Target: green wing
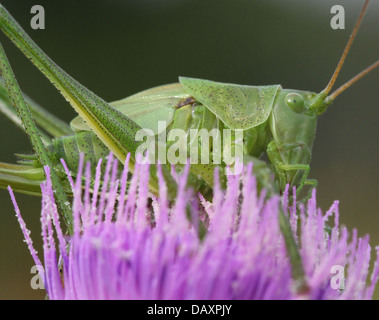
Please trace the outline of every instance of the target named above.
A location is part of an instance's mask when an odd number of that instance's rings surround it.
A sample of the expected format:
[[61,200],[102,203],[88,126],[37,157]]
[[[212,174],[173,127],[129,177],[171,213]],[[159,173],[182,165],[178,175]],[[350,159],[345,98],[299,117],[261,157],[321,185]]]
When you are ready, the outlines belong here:
[[267,120],[273,108],[274,100],[281,85],[263,86],[251,86],[222,83],[199,79],[180,77],[179,79],[180,83],[186,91],[190,93],[193,97],[204,105],[225,123],[230,129],[242,129],[246,130],[259,125]]
[[[165,129],[169,126],[173,119],[176,108],[179,102],[190,97],[179,83],[156,87],[146,90],[133,95],[121,100],[109,103],[111,106],[130,118],[143,128],[148,128],[158,135],[158,121],[165,121],[166,125]],[[78,131],[90,131],[89,127],[79,115],[71,121],[70,125],[73,130]]]

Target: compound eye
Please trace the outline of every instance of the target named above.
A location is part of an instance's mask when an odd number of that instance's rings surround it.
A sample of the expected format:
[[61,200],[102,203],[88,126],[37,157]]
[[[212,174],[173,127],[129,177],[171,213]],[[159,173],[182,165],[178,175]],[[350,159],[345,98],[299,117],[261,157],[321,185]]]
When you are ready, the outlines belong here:
[[302,96],[300,94],[296,93],[290,93],[286,95],[285,100],[286,105],[290,108],[295,112],[297,113],[301,113],[304,109],[304,100]]

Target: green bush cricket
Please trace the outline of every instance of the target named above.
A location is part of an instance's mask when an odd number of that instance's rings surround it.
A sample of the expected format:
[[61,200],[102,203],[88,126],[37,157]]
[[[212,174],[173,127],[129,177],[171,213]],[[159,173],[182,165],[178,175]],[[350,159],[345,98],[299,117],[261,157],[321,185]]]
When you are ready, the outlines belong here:
[[[180,121],[179,112],[186,112],[190,108],[182,103],[191,97],[189,107],[197,108],[204,119],[206,112],[209,117],[215,117],[219,124],[237,128],[239,124],[243,121],[246,134],[245,146],[247,159],[255,161],[262,166],[262,170],[266,170],[266,163],[257,159],[262,152],[267,153],[281,190],[287,182],[300,189],[306,184],[314,184],[313,180],[307,180],[311,151],[316,125],[316,116],[323,111],[332,99],[323,102],[332,86],[319,95],[309,92],[293,90],[284,90],[279,86],[253,87],[217,83],[198,79],[182,78],[179,84],[172,86],[163,86],[157,89],[165,102],[172,103],[163,117],[167,120],[170,114],[170,125],[174,124],[176,119]],[[133,122],[108,108],[107,104],[89,92],[64,74],[59,74],[60,70],[43,57],[33,56],[32,60],[40,69],[47,68],[52,70],[44,70],[51,79],[63,92],[66,98],[79,109],[89,126],[105,143],[108,147],[104,148],[95,135],[86,129],[76,135],[77,141],[93,139],[89,144],[96,147],[114,151],[122,162],[127,151],[133,151],[138,145],[116,131],[127,132],[126,136],[135,134],[138,128]],[[24,157],[23,160],[26,165],[18,166],[4,166],[3,173],[15,179],[15,183],[21,183],[20,191],[33,193],[38,191],[38,187],[34,189],[29,189],[37,186],[41,178],[39,168],[31,168],[28,161],[37,159]],[[246,110],[239,109],[225,114],[225,103],[210,99],[209,92],[214,93],[227,92],[232,91],[227,100],[238,105],[237,95],[241,95],[244,100],[252,99],[255,103],[249,104],[245,103]],[[90,109],[95,106],[101,105],[105,109],[112,113],[112,119],[119,118],[116,127],[109,127],[91,123],[91,117],[99,118],[101,122],[113,122],[106,119],[107,115],[98,110]],[[37,108],[32,106],[33,114],[41,118],[40,127],[48,131],[49,127],[48,122],[50,115],[45,115]],[[112,105],[122,104],[126,106],[134,104],[141,106],[141,101],[134,101],[138,95]],[[56,137],[65,136],[70,129],[63,125],[57,127],[60,132],[51,134]],[[377,62],[353,79],[349,85],[378,65]],[[56,140],[57,145],[73,143],[71,137]],[[306,126],[304,136],[299,139],[296,133],[299,126]],[[287,136],[283,135],[282,125],[296,130]],[[208,182],[213,172],[213,168],[204,173],[203,179]],[[148,90],[140,94],[149,97],[154,96],[154,90]],[[104,152],[97,154],[87,152],[87,156],[91,158],[101,156]],[[124,114],[139,124],[127,110]],[[202,125],[203,121],[197,124],[194,120],[187,125]],[[332,93],[333,99],[343,90]],[[108,134],[115,134],[117,139],[111,139]],[[242,112],[242,118],[236,119],[238,112]],[[79,156],[74,154],[72,165]],[[144,120],[151,124],[152,120],[148,118]],[[264,105],[260,105],[257,101],[264,101]],[[147,108],[147,112],[158,111]],[[55,152],[63,147],[56,146]],[[208,91],[204,96],[204,88]],[[68,158],[68,152],[63,154]],[[141,126],[145,125],[141,119]],[[7,25],[2,27],[7,30]],[[42,137],[47,142],[48,138]],[[284,103],[288,108],[284,109]],[[289,117],[290,121],[285,123]],[[22,190],[25,185],[26,189]]]
[[[377,66],[378,61],[330,95],[328,95],[336,79],[355,36],[368,4],[367,0],[338,66],[328,86],[319,94],[305,91],[282,89],[281,85],[263,86],[248,86],[220,83],[200,79],[180,78],[178,84],[168,85],[147,90],[122,100],[108,104],[74,80],[45,55],[6,11],[2,7],[1,26],[3,31],[31,60],[61,92],[79,114],[80,118],[74,119],[71,125],[71,129],[40,108],[29,102],[34,115],[40,127],[53,135],[56,139],[52,141],[43,136],[49,151],[47,156],[56,166],[60,157],[64,157],[74,172],[79,152],[84,152],[87,159],[94,163],[111,149],[122,163],[125,159],[126,155],[129,151],[134,155],[140,143],[135,141],[136,132],[142,128],[150,128],[157,134],[156,125],[157,121],[164,121],[168,124],[166,130],[181,128],[187,130],[195,128],[200,129],[227,128],[244,130],[243,151],[245,162],[252,161],[256,162],[256,174],[260,175],[260,179],[268,184],[270,171],[265,162],[259,159],[263,153],[267,154],[279,190],[283,191],[287,183],[301,191],[304,185],[315,186],[316,181],[308,179],[312,146],[316,130],[317,116],[325,111],[334,98],[353,83]],[[13,183],[16,190],[28,193],[38,193],[38,184],[43,174],[42,169],[31,167],[31,163],[35,165],[37,158],[23,156],[24,164],[19,166],[2,164],[2,187]],[[200,188],[200,184],[212,187],[214,165],[192,165],[195,181],[199,176],[201,181],[196,181],[196,187]],[[14,121],[18,119],[7,100],[4,109]],[[56,124],[57,130],[51,131],[52,124]],[[6,92],[2,93],[3,100],[7,99]],[[154,184],[152,180],[151,188],[155,193]],[[77,130],[75,135],[66,135]]]

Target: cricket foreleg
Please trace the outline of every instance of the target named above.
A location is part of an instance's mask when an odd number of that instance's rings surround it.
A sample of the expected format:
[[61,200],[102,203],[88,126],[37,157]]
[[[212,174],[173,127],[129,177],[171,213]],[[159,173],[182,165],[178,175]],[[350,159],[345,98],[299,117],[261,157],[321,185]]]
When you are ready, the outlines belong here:
[[[279,188],[282,193],[289,182],[291,185],[296,187],[296,197],[300,194],[304,186],[305,185],[309,185],[310,189],[305,197],[301,201],[307,200],[311,195],[312,191],[317,185],[317,181],[313,179],[307,179],[310,171],[310,166],[307,164],[296,163],[292,164],[287,164],[283,162],[276,145],[274,141],[269,143],[267,150],[267,154],[271,162],[276,175],[277,181]],[[287,172],[293,171],[299,171],[299,170],[303,171],[299,181],[295,183],[288,178]],[[296,176],[296,172],[289,177],[292,179]]]
[[[290,261],[291,265],[292,276],[297,285],[295,289],[298,293],[307,292],[308,286],[302,261],[298,245],[296,242],[294,234],[288,219],[288,215],[284,211],[281,205],[279,207],[279,216],[278,214],[280,230],[283,236]],[[266,162],[251,156],[244,156],[244,164],[253,162],[253,172],[257,178],[258,186],[260,185],[264,187],[268,192],[273,191],[276,193],[279,191],[272,178],[273,173]]]

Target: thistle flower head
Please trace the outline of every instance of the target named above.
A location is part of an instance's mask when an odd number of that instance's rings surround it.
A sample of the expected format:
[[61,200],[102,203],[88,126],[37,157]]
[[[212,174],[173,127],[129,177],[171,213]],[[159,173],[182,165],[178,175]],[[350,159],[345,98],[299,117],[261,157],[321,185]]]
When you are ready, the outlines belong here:
[[[48,167],[45,168],[47,179],[42,186],[42,229],[44,260],[42,264],[33,248],[29,234],[23,222],[13,195],[10,191],[23,232],[36,264],[43,273],[47,293],[50,299],[297,299],[371,299],[379,271],[379,262],[375,263],[370,284],[366,284],[370,259],[370,248],[368,237],[358,238],[355,230],[350,238],[347,229],[339,226],[338,201],[324,214],[316,207],[315,191],[307,204],[298,210],[295,206],[288,207],[286,194],[280,199],[277,195],[265,200],[265,194],[258,194],[251,164],[240,176],[229,176],[226,191],[215,184],[213,202],[208,202],[200,195],[195,195],[185,188],[188,166],[182,176],[177,177],[178,195],[174,205],[168,205],[167,187],[158,167],[160,186],[158,199],[152,196],[148,192],[149,165],[136,164],[132,178],[128,180],[128,160],[121,176],[117,180],[117,163],[110,155],[103,179],[100,172],[101,162],[97,167],[95,182],[90,188],[91,174],[89,163],[83,175],[80,167],[75,186],[72,182],[74,196],[73,205],[74,233],[69,239],[64,237],[54,199]],[[278,221],[279,204],[287,214],[299,247],[309,289],[306,295],[299,295],[291,275],[291,265]],[[204,238],[199,238],[199,225],[206,223],[207,231]],[[327,225],[334,216],[334,226],[327,232]],[[189,206],[191,213],[188,219]]]

